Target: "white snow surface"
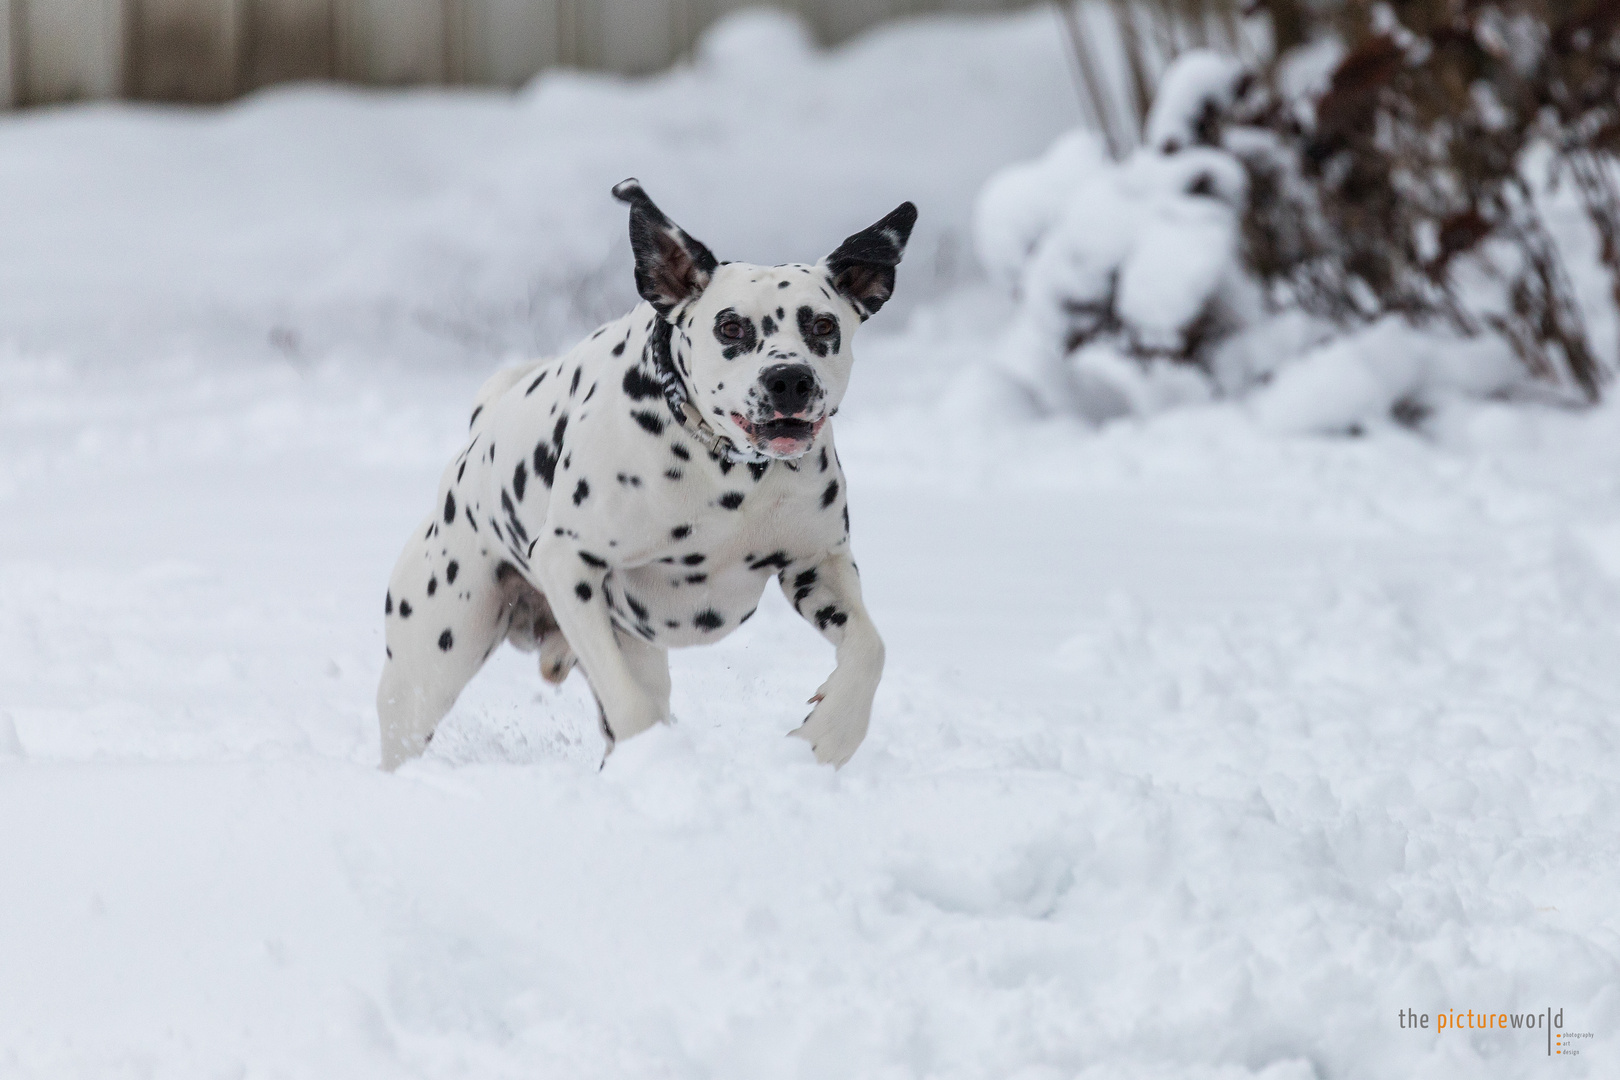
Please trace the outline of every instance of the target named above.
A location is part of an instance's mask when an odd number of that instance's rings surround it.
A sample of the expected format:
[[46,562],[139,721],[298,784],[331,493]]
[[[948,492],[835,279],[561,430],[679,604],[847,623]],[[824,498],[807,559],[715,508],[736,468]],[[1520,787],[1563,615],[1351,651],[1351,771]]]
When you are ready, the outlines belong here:
[[[1018,419],[964,395],[1011,315],[998,290],[973,285],[962,248],[975,189],[996,166],[1030,157],[1075,121],[1057,27],[1042,10],[1019,17],[906,24],[821,56],[776,24],[732,25],[696,67],[644,82],[551,75],[521,97],[288,90],[215,112],[91,107],[0,119],[0,801],[0,1077],[426,1077],[1293,1080],[1614,1075],[1620,1016],[1620,414],[1444,397],[1417,432],[1385,423],[1334,439],[1335,353],[1300,362],[1293,406],[1210,402],[1104,425]],[[833,656],[772,589],[754,621],[720,645],[675,655],[675,724],[620,746],[606,766],[582,679],[546,690],[525,655],[504,649],[466,691],[423,761],[380,774],[373,707],[386,573],[465,429],[465,402],[503,359],[565,340],[630,295],[624,216],[606,187],[629,174],[723,258],[811,258],[908,197],[924,211],[894,302],[860,336],[855,382],[837,422],[863,582],[890,656],[866,745],[842,772],[818,767],[790,731]],[[1551,1008],[1591,1039],[1580,1056],[1548,1062],[1541,1032],[1402,1030],[1398,1011],[1528,1012]],[[1368,372],[1410,344],[1384,331],[1350,343]],[[1391,381],[1446,368],[1439,357],[1389,367]],[[777,64],[750,68],[748,41],[776,49]]]

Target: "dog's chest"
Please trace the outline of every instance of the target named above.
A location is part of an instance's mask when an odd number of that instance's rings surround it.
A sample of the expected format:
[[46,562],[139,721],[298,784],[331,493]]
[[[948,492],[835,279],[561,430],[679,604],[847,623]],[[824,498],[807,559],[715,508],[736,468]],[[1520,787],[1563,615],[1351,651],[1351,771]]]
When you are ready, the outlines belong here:
[[725,493],[744,491],[742,502],[732,510],[711,499],[671,516],[652,514],[645,520],[652,528],[640,531],[651,548],[628,553],[607,579],[609,604],[620,627],[660,646],[677,647],[717,641],[746,621],[758,606],[764,589],[775,575],[812,566],[846,537],[842,505],[822,507],[822,498],[829,485],[842,485],[835,465],[822,477],[778,461],[758,480]]

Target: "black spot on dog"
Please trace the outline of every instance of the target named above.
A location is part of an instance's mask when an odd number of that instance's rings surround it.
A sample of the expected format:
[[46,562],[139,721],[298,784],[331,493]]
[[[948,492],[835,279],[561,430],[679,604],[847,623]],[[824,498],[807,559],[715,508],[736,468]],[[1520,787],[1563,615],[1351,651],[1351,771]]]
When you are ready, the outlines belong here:
[[[839,351],[841,343],[841,334],[836,317],[819,315],[809,305],[802,305],[797,310],[796,314],[798,326],[802,337],[807,347],[818,356],[825,357],[830,352],[835,354]],[[833,324],[832,332],[825,334],[815,334],[815,322],[822,317],[828,318]]]
[[483,410],[484,406],[479,405],[472,412],[469,422],[469,429],[475,423],[478,417]]
[[722,356],[729,361],[746,353],[755,351],[759,343],[756,329],[752,321],[731,308],[726,308],[716,314],[713,331],[715,338],[722,346]]
[[469,506],[464,508],[464,515],[468,523],[476,534],[478,531],[478,526],[473,512],[473,508]]
[[839,610],[833,605],[829,605],[816,611],[814,617],[819,630],[825,630],[829,624],[840,626],[846,625],[847,615]]
[[678,629],[681,625],[678,620],[666,620],[665,624],[668,629]]
[[772,335],[776,332],[777,326],[776,322],[768,315],[762,317],[761,324],[762,334],[767,337]]
[[726,509],[731,510],[735,510],[739,508],[743,502],[745,497],[742,492],[728,492],[719,499],[719,504]]
[[789,287],[790,281],[784,280],[779,282],[777,287],[780,289],[784,289]]
[[829,465],[828,456],[828,452],[825,446],[820,450],[819,461],[819,471],[825,472]]
[[779,307],[776,310],[776,318],[781,321],[784,317],[784,312],[783,308]]
[[449,562],[446,571],[447,583],[452,584],[454,583],[459,572],[459,564],[453,560]]
[[639,476],[631,475],[623,473],[619,473],[616,478],[620,484],[626,486],[639,488],[642,482]]
[[684,565],[691,566],[701,565],[706,559],[705,555],[698,553],[693,553],[682,557],[681,561]]
[[723,616],[711,608],[698,613],[693,619],[693,625],[706,632],[715,630],[722,626],[724,621]]
[[795,576],[793,584],[796,589],[808,590],[813,589],[818,580],[818,571],[813,567],[800,572]]
[[385,646],[385,652],[388,659],[391,660],[392,658],[392,652],[390,647]]
[[690,534],[691,530],[691,525],[681,525],[671,529],[671,535],[673,539],[679,540],[684,538]]
[[464,458],[458,469],[457,476],[457,483],[459,483],[463,478],[466,466],[466,462]]
[[638,424],[649,433],[655,436],[661,435],[665,427],[664,421],[655,413],[647,410],[637,410],[631,414]]
[[763,461],[761,462],[749,462],[747,466],[753,481],[757,483],[762,479],[769,468],[771,463],[770,461]]
[[581,602],[588,602],[592,599],[593,593],[591,587],[587,582],[581,581],[576,584],[575,593]]
[[443,518],[446,525],[453,524],[456,513],[456,505],[453,492],[447,492]]
[[688,584],[700,584],[707,580],[707,573],[694,573],[696,574],[687,575],[684,580]]
[[546,378],[549,372],[542,371],[538,377],[532,382],[525,392],[525,396],[531,395]]
[[569,394],[570,398],[576,393],[582,376],[582,366],[576,366],[576,369],[572,377]]
[[848,507],[846,503],[842,512],[844,531],[845,535],[848,536],[850,530],[849,513]]
[[399,604],[399,612],[402,619],[411,617],[412,609],[408,601],[402,600]]
[[665,471],[664,476],[672,481],[678,481],[683,478],[683,474],[681,470],[674,468],[670,468]]
[[625,340],[621,342],[612,349],[612,354],[615,356],[622,356],[629,340],[628,335]]
[[627,592],[624,595],[624,600],[639,621],[646,622],[650,614],[645,605],[640,602]]
[[520,460],[515,467],[512,483],[513,491],[518,501],[522,501],[524,497],[528,475],[525,463]]
[[441,650],[447,652],[451,650],[453,646],[453,637],[451,629],[445,629],[438,638],[438,646]]
[[593,382],[581,404],[589,402],[598,388],[598,383]]
[[691,456],[688,450],[682,444],[673,444],[671,449],[674,456],[683,461],[689,461]]
[[830,481],[821,498],[821,507],[825,509],[831,506],[838,496],[839,490],[839,482],[835,479]]
[[427,585],[427,595],[431,596],[435,595],[437,588],[437,581],[436,577],[431,577]]
[[535,474],[540,477],[548,488],[553,487],[557,462],[557,456],[551,445],[546,442],[541,442],[536,445],[533,455],[533,466]]
[[640,363],[626,368],[622,386],[624,392],[632,401],[640,401],[662,396],[662,387],[658,381],[643,371]]
[[785,569],[792,561],[785,552],[779,550],[768,556],[754,560],[748,564],[749,569],[755,571],[768,569],[781,570]]
[[605,560],[600,558],[589,552],[581,550],[578,554],[581,560],[588,565],[597,568],[605,568],[609,565]]
[[515,508],[509,493],[503,488],[501,494],[501,505],[508,517],[515,517]]
[[583,503],[590,493],[590,488],[586,478],[581,478],[576,487],[572,496],[574,505],[578,506]]
[[385,615],[391,614],[393,610],[393,603],[391,595],[391,590],[385,594]]

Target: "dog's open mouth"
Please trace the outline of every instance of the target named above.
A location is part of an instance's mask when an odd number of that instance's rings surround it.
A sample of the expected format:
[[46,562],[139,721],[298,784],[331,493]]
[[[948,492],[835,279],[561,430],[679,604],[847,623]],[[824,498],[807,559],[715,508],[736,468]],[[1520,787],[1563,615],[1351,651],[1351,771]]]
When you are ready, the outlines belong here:
[[789,458],[801,455],[808,449],[825,422],[825,418],[813,422],[799,418],[780,417],[755,424],[748,421],[740,414],[732,413],[731,418],[744,431],[755,448],[773,457]]

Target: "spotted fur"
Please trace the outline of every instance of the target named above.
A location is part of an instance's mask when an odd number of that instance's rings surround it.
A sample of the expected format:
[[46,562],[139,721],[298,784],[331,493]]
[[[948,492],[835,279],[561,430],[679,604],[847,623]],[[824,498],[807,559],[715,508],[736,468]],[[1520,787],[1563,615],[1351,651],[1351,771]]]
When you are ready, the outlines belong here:
[[559,683],[578,662],[597,697],[607,748],[669,717],[668,649],[719,641],[754,613],[765,585],[775,577],[794,608],[836,646],[837,666],[812,699],[816,706],[795,733],[809,740],[820,760],[842,765],[863,740],[883,662],[883,645],[864,608],[850,547],[846,487],[829,423],[848,385],[852,333],[887,300],[916,212],[908,202],[816,263],[769,266],[723,262],[670,221],[632,179],[613,191],[628,206],[640,305],[562,356],[499,372],[483,386],[473,406],[467,444],[443,472],[431,517],[413,535],[394,569],[385,598],[386,662],[378,696],[383,766],[390,769],[419,754],[463,687],[502,640],[539,652],[542,677]]

